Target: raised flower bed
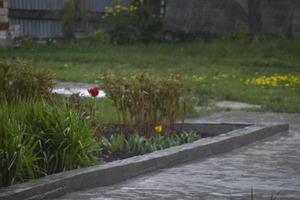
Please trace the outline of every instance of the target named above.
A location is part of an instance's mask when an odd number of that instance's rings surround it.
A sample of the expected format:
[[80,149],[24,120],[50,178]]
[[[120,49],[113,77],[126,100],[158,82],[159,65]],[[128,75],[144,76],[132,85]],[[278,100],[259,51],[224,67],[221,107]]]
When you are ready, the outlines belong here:
[[[107,97],[117,112],[118,118],[117,123],[102,123],[96,115],[97,98],[101,93],[100,88],[90,88],[87,92],[94,98],[85,105],[81,105],[80,96],[71,96],[67,98],[51,94],[53,84],[50,75],[40,71],[34,71],[20,63],[20,66],[0,65],[0,71],[2,78],[0,98],[0,156],[1,160],[0,165],[1,172],[0,177],[0,199],[42,199],[49,198],[86,187],[111,184],[145,172],[190,160],[228,151],[288,129],[288,125],[215,124],[188,124],[184,122],[188,110],[192,105],[193,97],[190,89],[179,76],[162,77],[156,77],[146,73],[125,77],[108,74],[104,76],[100,86],[105,92]],[[105,116],[104,107],[100,107],[100,114]],[[175,122],[179,119],[183,121],[179,124]]]
[[178,127],[188,130],[196,130],[206,134],[208,137],[196,141],[192,143],[176,146],[166,149],[143,155],[116,161],[105,164],[70,171],[52,175],[36,180],[25,183],[12,186],[4,189],[0,189],[0,200],[36,200],[47,199],[57,197],[70,192],[92,187],[97,186],[103,186],[116,183],[123,180],[148,172],[161,168],[169,167],[177,164],[195,159],[199,159],[221,153],[224,153],[236,148],[246,145],[265,138],[288,130],[288,124],[264,124],[258,125],[244,124],[203,123],[205,124],[179,124]]

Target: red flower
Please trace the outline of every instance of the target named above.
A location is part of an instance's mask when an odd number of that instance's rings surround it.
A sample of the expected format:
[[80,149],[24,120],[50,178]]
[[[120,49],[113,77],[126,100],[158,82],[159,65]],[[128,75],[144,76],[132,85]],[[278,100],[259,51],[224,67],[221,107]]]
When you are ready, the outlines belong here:
[[94,88],[88,89],[89,94],[94,97],[98,96],[100,89],[101,88],[95,87]]

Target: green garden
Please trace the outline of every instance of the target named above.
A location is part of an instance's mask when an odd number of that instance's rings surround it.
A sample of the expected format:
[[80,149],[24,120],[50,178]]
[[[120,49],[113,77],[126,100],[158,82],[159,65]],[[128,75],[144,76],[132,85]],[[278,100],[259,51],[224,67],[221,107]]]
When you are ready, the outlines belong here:
[[0,49],[2,60],[13,62],[16,58],[20,58],[36,69],[45,69],[51,72],[56,80],[74,82],[99,83],[103,74],[107,72],[112,72],[124,76],[130,76],[139,72],[147,72],[156,76],[162,77],[172,74],[179,74],[191,83],[194,93],[199,99],[199,104],[206,104],[209,99],[218,100],[233,100],[262,105],[265,110],[279,112],[299,112],[299,82],[300,74],[299,63],[300,41],[296,39],[266,39],[260,42],[252,43],[244,39],[218,39],[206,42],[200,39],[192,42],[178,43],[139,44],[118,46],[112,45],[107,45],[96,47],[85,46],[81,44],[60,44],[40,45],[28,43],[18,49]]
[[[74,40],[50,42],[46,44],[38,44],[31,39],[22,40],[20,48],[0,48],[0,146],[0,188],[52,174],[143,154],[194,141],[202,138],[201,133],[179,131],[174,128],[176,121],[201,115],[200,107],[209,107],[212,103],[222,100],[230,100],[262,105],[257,111],[288,112],[286,113],[300,112],[300,39],[265,37],[257,41],[243,34],[238,34],[233,37],[221,37],[210,39],[199,37],[188,40],[170,41],[150,37],[148,31],[159,29],[159,21],[146,15],[140,16],[138,22],[130,13],[125,20],[114,19],[114,29],[109,32],[99,31],[82,40]],[[68,97],[51,93],[56,81],[90,83],[98,87],[89,89],[91,98],[82,98],[75,94]],[[129,22],[136,23],[138,34],[128,35],[129,30],[125,28]],[[134,12],[139,8],[113,8],[118,12]],[[100,89],[106,92],[106,98],[96,98]],[[146,21],[150,22],[147,27],[138,27]],[[115,11],[107,8],[108,14]],[[151,37],[159,32],[150,32]]]

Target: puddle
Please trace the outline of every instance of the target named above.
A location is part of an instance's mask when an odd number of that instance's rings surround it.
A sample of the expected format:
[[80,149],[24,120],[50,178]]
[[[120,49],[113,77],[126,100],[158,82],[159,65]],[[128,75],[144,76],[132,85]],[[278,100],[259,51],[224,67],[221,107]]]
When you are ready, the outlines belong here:
[[[89,93],[87,88],[82,88],[72,87],[68,88],[58,87],[60,88],[55,88],[51,91],[54,93],[60,94],[64,95],[69,96],[73,94],[79,94],[79,96],[84,97],[91,97],[91,95]],[[102,89],[97,97],[98,98],[102,98],[106,96],[105,92],[103,92]]]

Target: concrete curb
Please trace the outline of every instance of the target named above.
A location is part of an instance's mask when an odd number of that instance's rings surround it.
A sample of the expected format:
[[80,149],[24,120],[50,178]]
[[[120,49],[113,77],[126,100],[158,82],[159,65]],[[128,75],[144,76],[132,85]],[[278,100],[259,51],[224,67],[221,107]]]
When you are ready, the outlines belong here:
[[113,184],[138,175],[158,169],[168,167],[191,160],[203,158],[213,155],[227,152],[240,147],[282,132],[288,131],[290,125],[286,124],[267,124],[261,125],[239,124],[208,123],[204,124],[185,124],[180,126],[187,130],[189,126],[191,129],[198,128],[204,130],[206,134],[212,133],[216,130],[220,135],[213,137],[209,137],[201,139],[192,143],[174,147],[144,155],[113,162],[102,165],[79,169],[52,175],[25,183],[16,185],[0,190],[0,200],[37,200],[53,198],[63,195],[67,193],[95,186],[103,186]]

